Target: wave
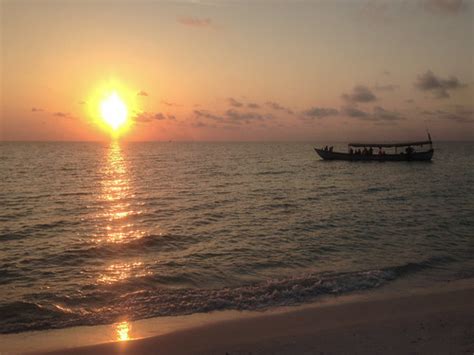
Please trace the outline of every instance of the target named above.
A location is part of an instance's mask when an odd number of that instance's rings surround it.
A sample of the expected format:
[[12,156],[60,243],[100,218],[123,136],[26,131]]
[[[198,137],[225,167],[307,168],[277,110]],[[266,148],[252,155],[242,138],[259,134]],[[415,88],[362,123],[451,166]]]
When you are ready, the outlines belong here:
[[5,231],[0,234],[0,241],[5,241],[16,240],[24,238],[33,237],[47,237],[49,231],[60,228],[64,228],[78,225],[81,222],[70,220],[59,220],[54,222],[46,223],[41,223],[29,226],[27,226],[15,231]]
[[88,242],[71,249],[55,254],[49,254],[37,259],[30,259],[28,262],[32,264],[55,266],[63,266],[67,265],[72,266],[78,265],[87,260],[102,258],[124,256],[131,256],[136,254],[143,255],[144,251],[149,253],[156,249],[162,252],[173,251],[178,250],[182,251],[195,244],[204,240],[204,237],[169,234],[152,234],[141,236],[127,240],[115,242],[103,240],[99,242]]
[[221,310],[262,310],[274,307],[296,305],[314,300],[323,295],[338,295],[377,288],[391,281],[426,269],[438,267],[443,264],[455,261],[452,257],[443,256],[431,258],[421,262],[416,262],[380,269],[339,273],[312,273],[300,276],[269,280],[237,287],[228,287],[211,289],[189,288],[164,288],[157,284],[154,276],[145,276],[143,281],[131,280],[136,285],[140,284],[142,288],[132,287],[126,283],[102,288],[95,287],[88,292],[85,287],[75,295],[61,296],[48,293],[31,294],[27,301],[0,304],[0,333],[8,333],[74,326],[112,323],[125,316],[131,320],[162,316],[183,315]]

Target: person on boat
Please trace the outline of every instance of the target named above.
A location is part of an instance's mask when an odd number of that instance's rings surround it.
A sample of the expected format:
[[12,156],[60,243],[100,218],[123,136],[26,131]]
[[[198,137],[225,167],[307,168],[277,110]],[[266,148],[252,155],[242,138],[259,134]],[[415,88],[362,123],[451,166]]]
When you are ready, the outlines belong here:
[[362,152],[362,155],[367,155],[368,153],[368,151],[366,147],[365,146]]
[[333,146],[332,146],[330,147],[329,148],[329,152],[333,152]]
[[369,155],[373,155],[373,149],[371,146],[368,151]]
[[349,154],[353,155],[354,153],[352,146],[349,151]]
[[410,155],[414,152],[414,148],[410,146],[409,145],[406,149],[406,154],[409,155]]

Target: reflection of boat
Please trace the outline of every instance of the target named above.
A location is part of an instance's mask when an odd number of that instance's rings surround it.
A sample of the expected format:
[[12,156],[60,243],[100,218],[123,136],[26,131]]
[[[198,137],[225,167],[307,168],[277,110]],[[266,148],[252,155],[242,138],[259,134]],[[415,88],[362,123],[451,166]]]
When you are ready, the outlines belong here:
[[[322,149],[314,148],[318,155],[325,160],[367,161],[431,161],[434,152],[430,135],[428,134],[429,141],[424,141],[400,143],[348,143],[348,152],[336,152],[332,151],[332,147],[329,149]],[[422,147],[425,145],[429,145],[429,150],[421,151],[416,151],[412,146]],[[383,148],[392,148],[395,150],[390,153],[385,152]],[[398,153],[398,148],[406,148],[399,152]],[[375,148],[379,150],[376,152],[372,151]],[[363,152],[362,150],[353,148],[364,148]]]

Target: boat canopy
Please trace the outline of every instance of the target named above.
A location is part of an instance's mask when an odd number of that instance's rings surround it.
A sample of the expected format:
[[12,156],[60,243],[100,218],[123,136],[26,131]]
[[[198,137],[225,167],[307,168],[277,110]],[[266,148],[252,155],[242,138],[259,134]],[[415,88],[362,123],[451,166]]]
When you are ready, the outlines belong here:
[[386,148],[395,147],[416,146],[422,146],[428,144],[432,144],[431,140],[427,141],[410,142],[396,143],[349,143],[348,146],[357,147],[377,147],[375,148],[381,147]]

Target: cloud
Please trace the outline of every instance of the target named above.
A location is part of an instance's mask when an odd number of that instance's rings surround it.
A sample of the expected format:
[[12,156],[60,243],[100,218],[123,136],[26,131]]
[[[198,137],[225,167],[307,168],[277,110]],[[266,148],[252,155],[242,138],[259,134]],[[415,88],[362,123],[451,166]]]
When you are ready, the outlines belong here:
[[443,79],[435,75],[432,71],[428,70],[426,73],[419,75],[415,83],[415,87],[422,91],[432,92],[435,98],[441,99],[450,97],[449,91],[458,89],[468,86],[460,82],[456,77],[452,76],[447,79]]
[[192,125],[193,127],[198,128],[213,127],[215,126],[209,125],[201,121],[195,121],[197,122],[193,122]]
[[259,121],[269,120],[274,117],[270,114],[262,114],[254,112],[243,112],[233,109],[229,109],[221,115],[217,115],[205,110],[194,110],[193,112],[197,119],[205,119],[209,120],[223,124],[241,124],[243,123],[248,124],[252,122]]
[[282,106],[276,102],[270,101],[269,101],[265,103],[266,105],[274,110],[281,111],[283,111],[289,114],[294,114],[293,110],[290,109],[290,108]]
[[143,123],[147,123],[151,122],[155,120],[159,121],[170,120],[176,120],[175,116],[170,114],[166,114],[159,112],[154,113],[150,112],[143,112],[136,114],[133,118],[136,122]]
[[142,90],[138,92],[137,95],[138,96],[146,96],[144,97],[148,96],[148,93]]
[[44,110],[42,108],[32,107],[31,112],[43,112]]
[[155,114],[152,117],[153,119],[158,120],[165,120],[166,118],[166,116],[162,113],[159,112]]
[[368,87],[361,85],[359,85],[354,87],[352,93],[348,94],[344,94],[343,93],[342,98],[349,102],[354,103],[365,103],[369,102],[374,101],[377,99],[376,97]]
[[236,107],[242,107],[243,105],[242,103],[238,101],[231,97],[229,99],[228,97],[228,102],[231,106]]
[[330,116],[334,116],[339,114],[339,112],[337,109],[331,108],[315,107],[313,107],[305,111],[303,111],[303,115],[306,117],[312,118],[316,118],[318,119]]
[[424,115],[430,116],[443,115],[447,114],[447,112],[442,110],[437,109],[435,110],[422,110],[420,113]]
[[173,107],[177,106],[181,106],[176,103],[164,100],[161,100],[161,103],[167,106]]
[[458,123],[474,123],[474,109],[468,108],[461,105],[456,105],[454,109],[440,110],[441,109],[431,110],[425,110],[421,111],[421,114],[428,116],[432,119],[441,119],[454,121]]
[[380,121],[394,121],[403,120],[404,118],[398,112],[394,111],[389,111],[379,106],[375,106],[373,109],[373,112],[371,116],[373,120]]
[[178,22],[183,25],[191,27],[200,28],[205,28],[210,27],[212,26],[211,19],[207,18],[187,17],[182,17],[177,19]]
[[467,8],[467,2],[460,0],[425,0],[424,2],[425,8],[430,11],[439,13],[444,14],[457,14]]
[[372,111],[372,113],[360,110],[354,107],[346,107],[342,109],[341,113],[349,117],[370,121],[385,122],[392,122],[406,119],[396,111],[391,111],[387,110],[380,106],[375,106]]
[[86,103],[86,102],[82,100],[82,101],[77,102],[81,105],[87,104]]
[[474,115],[466,116],[454,113],[452,114],[447,114],[449,115],[445,116],[445,119],[447,119],[455,121],[459,123],[474,123]]
[[66,118],[72,118],[72,117],[69,113],[61,112],[55,112],[54,111],[53,116],[57,117]]
[[365,119],[369,117],[369,114],[366,112],[353,107],[345,107],[344,109],[343,107],[342,113],[350,117],[356,118]]
[[247,106],[249,108],[255,109],[259,109],[260,107],[260,105],[256,103],[248,103]]
[[380,85],[376,84],[373,88],[373,90],[383,92],[390,92],[395,90],[399,88],[399,86],[397,85],[392,84]]
[[[386,23],[392,20],[392,18],[390,15],[390,8],[389,3],[383,1],[377,0],[367,0],[361,9],[361,16],[365,17],[365,21],[367,24],[380,23]],[[363,4],[363,1],[359,1],[359,3]]]
[[216,121],[222,121],[222,116],[219,116],[211,113],[205,110],[194,110],[193,112],[196,117],[208,119]]
[[233,122],[242,122],[249,123],[252,121],[262,121],[264,120],[274,118],[269,114],[263,115],[259,113],[251,112],[240,112],[236,110],[232,109],[225,111],[226,118],[227,117]]

